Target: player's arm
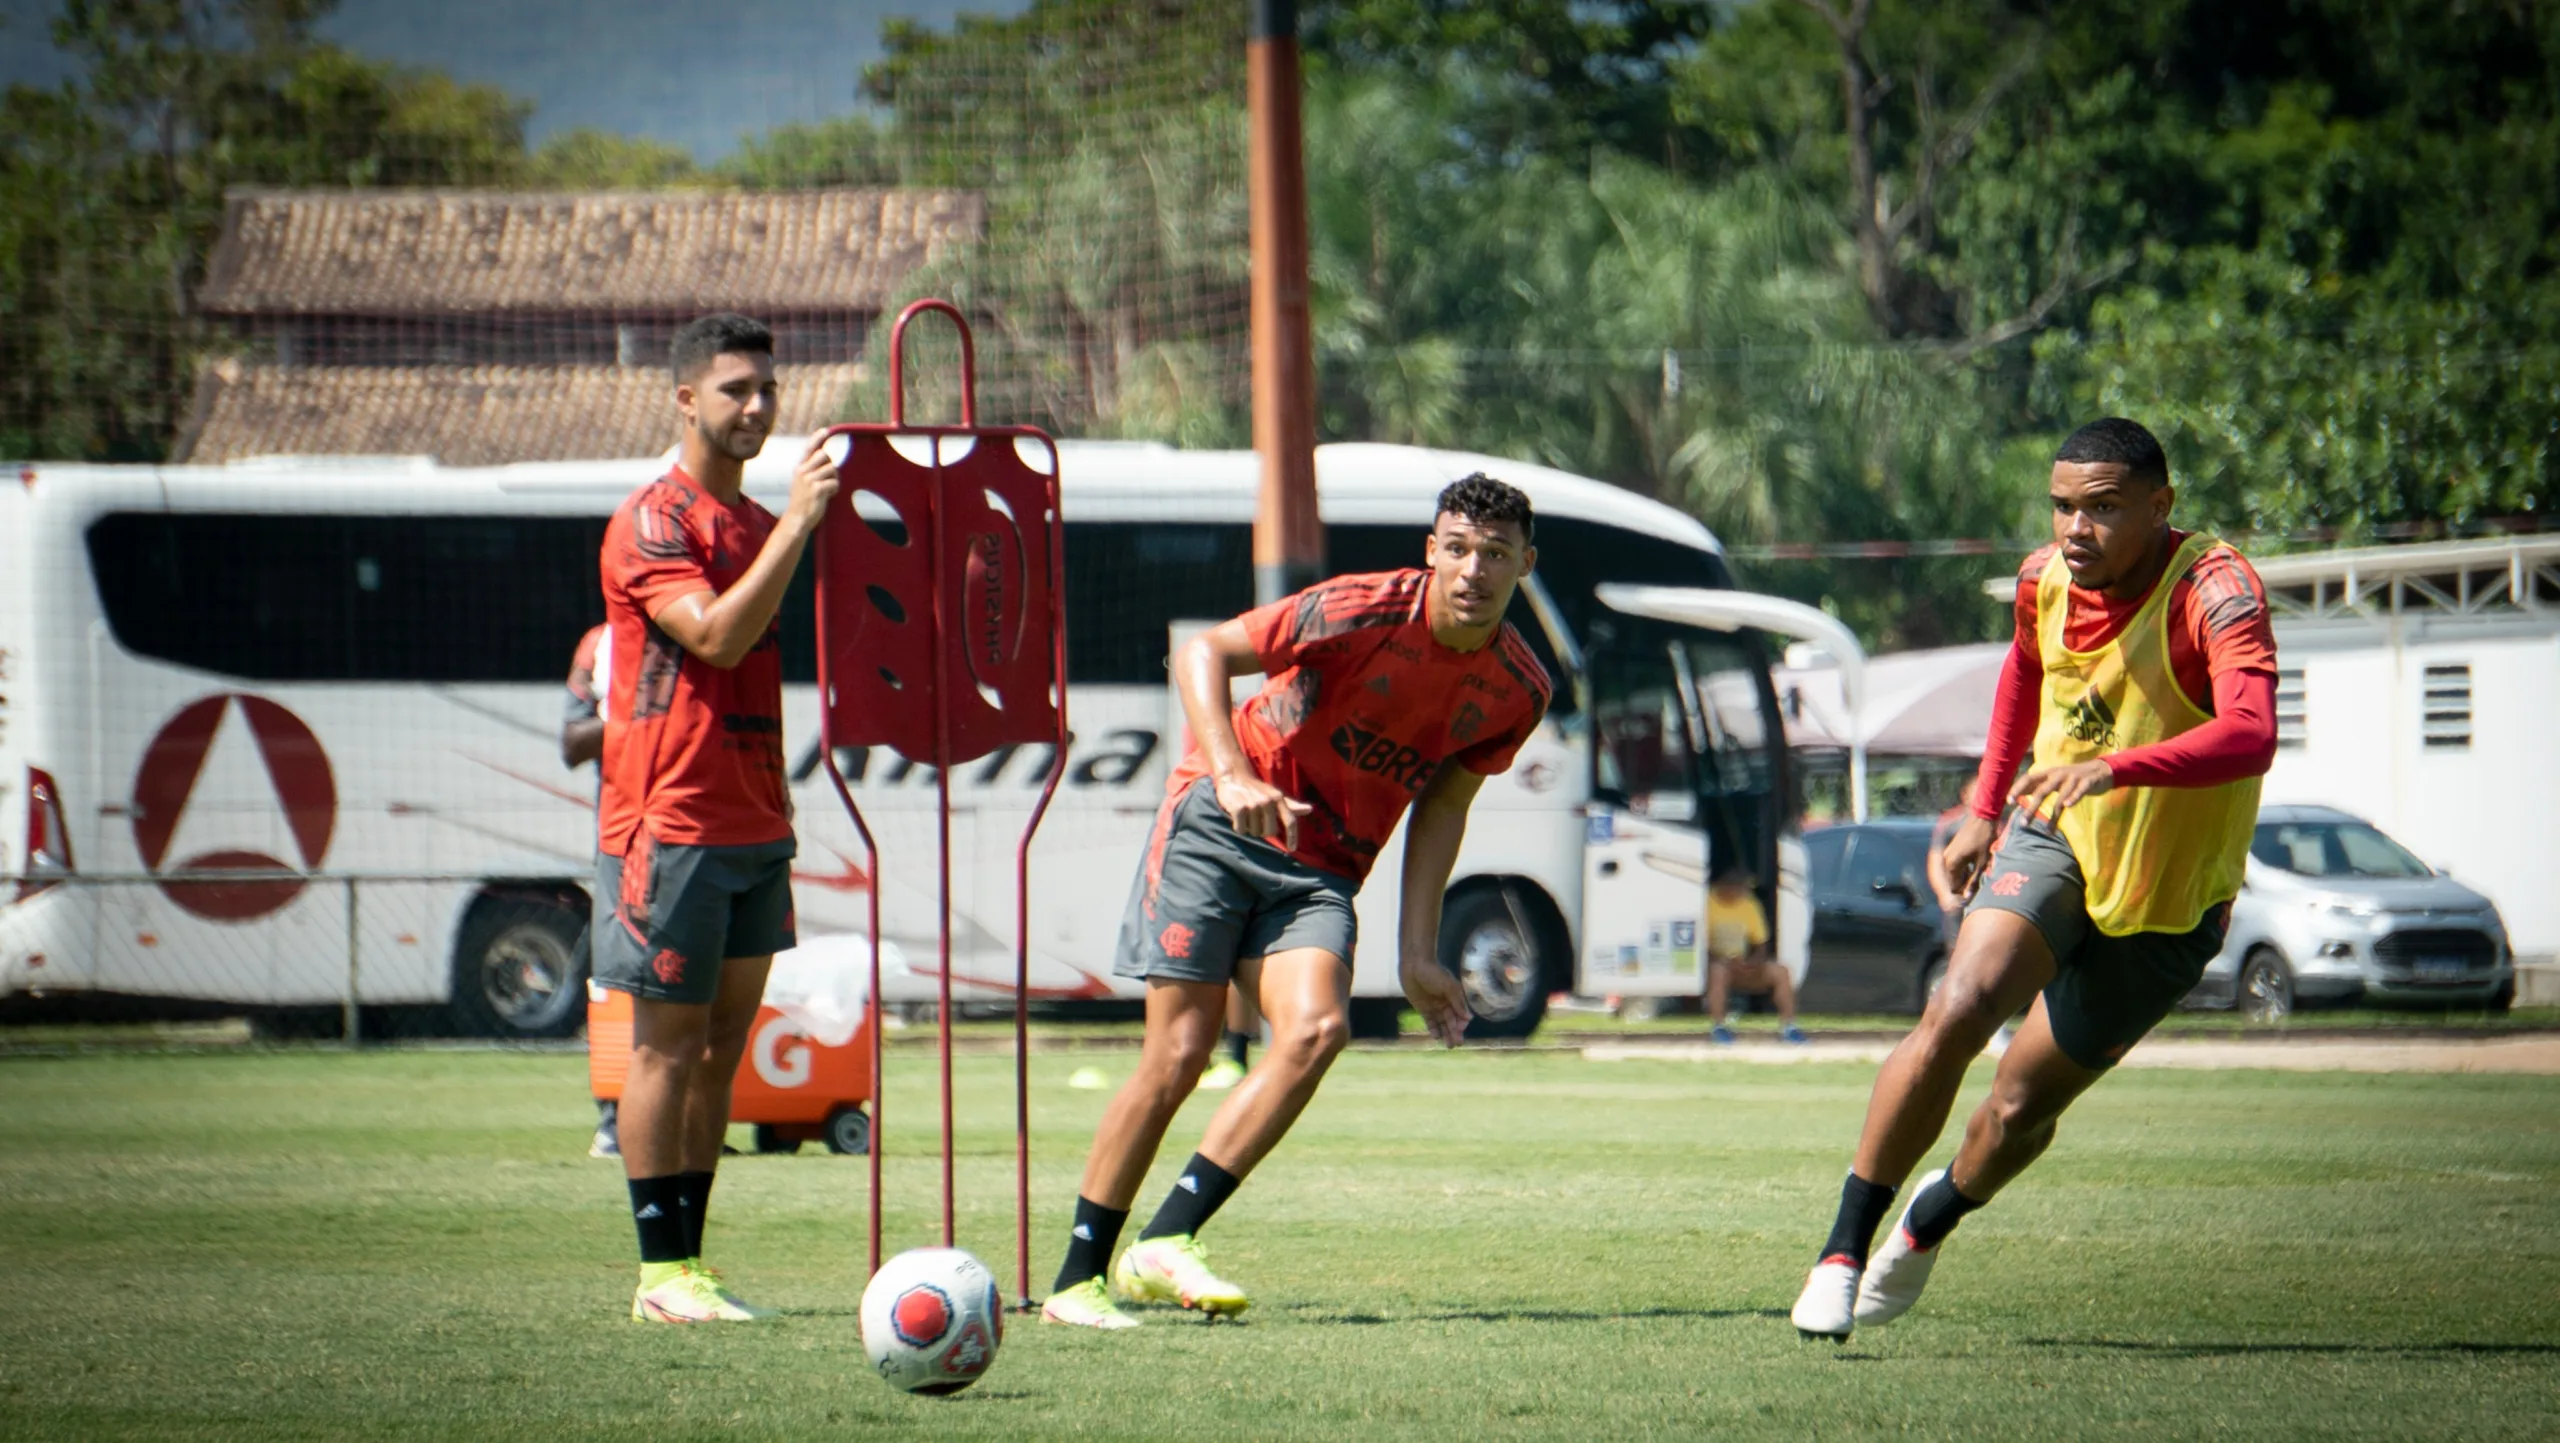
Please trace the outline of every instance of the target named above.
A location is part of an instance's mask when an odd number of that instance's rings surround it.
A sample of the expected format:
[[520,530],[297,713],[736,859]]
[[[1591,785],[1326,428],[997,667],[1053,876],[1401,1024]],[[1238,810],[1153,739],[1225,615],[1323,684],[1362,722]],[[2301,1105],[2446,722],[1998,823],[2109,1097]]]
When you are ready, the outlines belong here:
[[725,593],[705,589],[676,595],[652,606],[651,621],[694,656],[723,670],[736,667],[768,632],[803,550],[839,488],[838,471],[821,438],[814,440],[794,472],[790,502],[747,573]]
[[1230,683],[1234,677],[1261,673],[1265,665],[1242,618],[1233,618],[1191,638],[1173,659],[1174,678],[1187,723],[1208,764],[1217,802],[1240,834],[1264,838],[1281,837],[1283,846],[1295,849],[1297,821],[1313,808],[1287,796],[1255,773],[1233,729],[1230,712]]
[[1438,948],[1443,896],[1465,833],[1468,812],[1485,778],[1453,761],[1442,766],[1414,802],[1407,821],[1399,925],[1399,979],[1406,996],[1424,1018],[1434,1036],[1452,1048],[1461,1041],[1471,1017],[1463,984],[1439,963]]
[[561,748],[564,765],[573,769],[600,756],[603,742],[604,724],[600,718],[590,717],[583,720],[572,720],[564,725],[561,738]]
[[1939,859],[1933,859],[1933,886],[1937,883],[1936,869],[1943,868],[1947,891],[1959,899],[1970,898],[1988,861],[1999,813],[2011,789],[2011,779],[2031,748],[2037,724],[2042,682],[2041,655],[2035,633],[2033,582],[2022,572],[2011,648],[2001,668],[1983,760],[1973,791],[1972,813],[1957,827]]

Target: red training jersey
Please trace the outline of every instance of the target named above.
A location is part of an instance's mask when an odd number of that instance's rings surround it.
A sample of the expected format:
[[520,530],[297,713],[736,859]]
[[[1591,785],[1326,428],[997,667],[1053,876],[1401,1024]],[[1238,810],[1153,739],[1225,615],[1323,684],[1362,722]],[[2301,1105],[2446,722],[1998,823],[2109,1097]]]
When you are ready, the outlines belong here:
[[772,626],[738,665],[725,671],[688,653],[650,619],[655,611],[684,594],[728,591],[749,569],[777,523],[771,512],[749,498],[723,503],[678,468],[628,497],[608,524],[600,558],[612,663],[606,697],[599,845],[608,855],[627,856],[634,833],[644,828],[654,841],[690,845],[741,845],[774,842],[791,834],[781,732],[781,673],[777,626]]
[[[1506,770],[1545,712],[1553,684],[1523,639],[1505,622],[1487,645],[1471,653],[1452,650],[1433,638],[1425,613],[1430,573],[1419,569],[1338,577],[1241,617],[1267,677],[1262,689],[1233,712],[1233,728],[1255,774],[1314,811],[1299,821],[1293,857],[1324,872],[1363,880],[1409,803],[1449,760],[1488,777]],[[1169,780],[1168,807],[1208,772],[1207,758],[1194,742]]]

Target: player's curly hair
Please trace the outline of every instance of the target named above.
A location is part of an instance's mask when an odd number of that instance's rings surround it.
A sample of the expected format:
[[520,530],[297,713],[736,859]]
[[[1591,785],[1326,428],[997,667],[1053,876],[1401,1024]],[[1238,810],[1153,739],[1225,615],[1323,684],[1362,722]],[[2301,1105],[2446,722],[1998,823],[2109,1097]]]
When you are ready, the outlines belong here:
[[2156,487],[2168,485],[2171,476],[2164,451],[2156,436],[2138,422],[2118,417],[2106,417],[2081,426],[2066,439],[2054,458],[2061,463],[2112,463],[2126,466],[2134,479]]
[[1477,471],[1446,486],[1438,497],[1435,516],[1453,514],[1475,523],[1513,522],[1520,527],[1524,541],[1534,541],[1534,514],[1529,498],[1515,487]]
[[699,316],[677,330],[670,345],[670,363],[674,383],[681,385],[697,380],[717,355],[735,352],[759,352],[771,355],[775,345],[771,330],[763,323],[732,311]]

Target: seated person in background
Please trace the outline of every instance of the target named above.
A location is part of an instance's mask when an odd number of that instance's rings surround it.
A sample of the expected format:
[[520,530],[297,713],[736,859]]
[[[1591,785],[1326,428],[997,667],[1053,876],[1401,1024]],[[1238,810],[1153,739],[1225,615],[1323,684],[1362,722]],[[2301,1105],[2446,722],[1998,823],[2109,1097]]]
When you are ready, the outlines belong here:
[[1807,1038],[1796,1024],[1793,980],[1787,968],[1774,960],[1768,917],[1753,890],[1754,878],[1746,869],[1727,865],[1712,878],[1707,903],[1708,1009],[1714,1042],[1730,1045],[1735,1037],[1726,1020],[1729,993],[1774,993],[1782,1024],[1782,1041],[1802,1044]]

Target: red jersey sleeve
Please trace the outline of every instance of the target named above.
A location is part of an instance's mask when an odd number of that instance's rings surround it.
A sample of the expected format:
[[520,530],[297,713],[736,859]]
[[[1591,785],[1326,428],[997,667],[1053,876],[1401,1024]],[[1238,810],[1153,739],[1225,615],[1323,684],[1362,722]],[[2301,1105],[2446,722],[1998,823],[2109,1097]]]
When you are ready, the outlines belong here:
[[2017,581],[2012,648],[2002,666],[1982,763],[1973,792],[1973,814],[1996,821],[2006,804],[2009,785],[2032,748],[2041,702],[2041,655],[2037,634],[2037,583],[2056,550],[2051,544],[2032,553],[2021,565]]
[[1295,664],[1304,596],[1304,592],[1254,609],[1242,614],[1238,619],[1243,626],[1266,675],[1275,675]]
[[2173,622],[2194,654],[2204,657],[2210,677],[2236,671],[2275,672],[2276,646],[2264,585],[2247,561],[2226,545],[2209,550],[2180,581],[2173,599]]
[[710,579],[695,531],[687,525],[669,488],[660,487],[635,499],[618,520],[620,533],[609,552],[612,565],[607,583],[628,595],[645,616],[651,617],[679,596],[717,590]]

